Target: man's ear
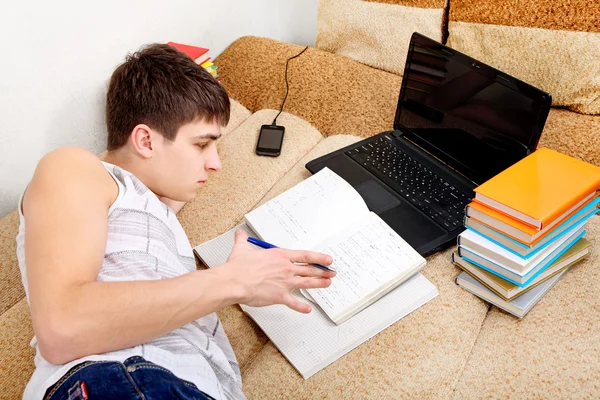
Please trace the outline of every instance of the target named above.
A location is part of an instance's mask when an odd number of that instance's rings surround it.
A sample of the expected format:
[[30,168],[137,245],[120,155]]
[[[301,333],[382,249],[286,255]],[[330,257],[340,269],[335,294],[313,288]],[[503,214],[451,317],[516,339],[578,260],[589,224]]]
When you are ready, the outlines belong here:
[[138,154],[142,157],[147,159],[152,157],[153,151],[153,143],[157,138],[157,133],[148,126],[144,124],[138,124],[133,128],[130,139],[133,147]]

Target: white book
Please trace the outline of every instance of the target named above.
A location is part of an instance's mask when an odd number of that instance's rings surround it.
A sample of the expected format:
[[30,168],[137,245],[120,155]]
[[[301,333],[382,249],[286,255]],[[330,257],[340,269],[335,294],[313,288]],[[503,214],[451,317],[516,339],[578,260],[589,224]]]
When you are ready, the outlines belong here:
[[544,249],[531,257],[527,258],[518,255],[492,241],[472,230],[467,229],[460,234],[458,238],[458,245],[466,248],[478,254],[519,274],[526,274],[552,254],[559,248],[573,235],[584,227],[588,221],[585,220],[569,230]]
[[336,271],[336,275],[328,289],[307,289],[308,297],[315,301],[334,323],[340,324],[377,300],[419,271],[426,263],[425,259],[376,214],[370,211],[359,193],[348,183],[328,168],[324,169],[245,215],[246,222],[259,238],[276,246],[293,249],[306,249],[328,254],[333,258],[332,269]]
[[522,319],[562,277],[570,269],[569,268],[543,282],[526,293],[511,301],[506,301],[496,294],[487,288],[481,283],[464,271],[459,274],[456,279],[457,284],[466,290],[488,302]]
[[473,218],[465,217],[465,226],[469,228],[524,258],[530,258],[549,245],[557,238],[565,233],[574,226],[583,221],[587,221],[600,210],[596,207],[600,200],[599,198],[583,209],[568,220],[556,227],[552,232],[548,233],[545,237],[534,244],[530,245],[526,245],[480,222]]
[[452,261],[465,271],[496,293],[500,295],[504,300],[510,301],[544,281],[570,267],[588,254],[591,243],[584,238],[580,238],[579,240],[536,277],[526,286],[522,287],[511,283],[502,278],[468,262],[456,253],[452,253]]
[[[315,304],[310,314],[304,314],[294,311],[283,305],[275,305],[264,307],[253,307],[241,305],[242,310],[251,317],[305,380],[386,328],[434,298],[438,295],[437,288],[421,274],[418,273],[371,305],[339,325],[334,324],[328,316]],[[242,227],[250,236],[255,234],[245,223],[218,237],[194,248],[195,253],[206,266],[213,267],[225,263],[233,247],[235,230]],[[292,294],[302,301],[309,301],[298,292]]]
[[[495,252],[487,251],[480,252],[484,248],[478,248],[476,250],[461,243],[458,249],[459,256],[464,258],[468,261],[519,286],[523,287],[529,284],[573,244],[585,234],[585,223],[582,223],[565,235],[565,240],[557,246],[555,245],[550,246],[540,253],[540,257],[533,260],[528,260],[524,263],[515,267],[515,263],[509,263]],[[515,255],[504,250],[507,254]]]

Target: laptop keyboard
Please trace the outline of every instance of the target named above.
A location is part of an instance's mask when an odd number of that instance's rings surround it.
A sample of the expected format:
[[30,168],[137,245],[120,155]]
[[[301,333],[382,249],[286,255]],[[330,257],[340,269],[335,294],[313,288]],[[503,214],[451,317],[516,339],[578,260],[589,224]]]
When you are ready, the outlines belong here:
[[382,134],[376,139],[362,146],[346,151],[346,154],[368,170],[427,215],[450,231],[460,228],[463,224],[464,208],[470,200],[468,196],[459,191],[443,179],[421,164],[390,142],[390,138]]

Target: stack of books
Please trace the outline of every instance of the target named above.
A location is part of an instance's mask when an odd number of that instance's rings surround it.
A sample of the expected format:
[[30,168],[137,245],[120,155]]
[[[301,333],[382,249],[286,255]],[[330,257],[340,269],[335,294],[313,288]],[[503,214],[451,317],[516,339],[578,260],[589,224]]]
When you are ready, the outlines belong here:
[[167,44],[177,49],[190,57],[199,65],[210,73],[216,80],[220,81],[217,71],[217,66],[213,64],[212,60],[209,54],[209,49],[205,48],[172,42],[168,42]]
[[456,278],[456,283],[468,291],[518,317],[522,318],[576,262],[580,260],[588,253],[590,244],[584,237],[586,225],[590,218],[599,211],[600,168],[546,148],[541,148],[523,159],[475,189],[475,198],[465,209],[465,231],[458,237],[458,251],[452,255],[453,262],[464,271]]

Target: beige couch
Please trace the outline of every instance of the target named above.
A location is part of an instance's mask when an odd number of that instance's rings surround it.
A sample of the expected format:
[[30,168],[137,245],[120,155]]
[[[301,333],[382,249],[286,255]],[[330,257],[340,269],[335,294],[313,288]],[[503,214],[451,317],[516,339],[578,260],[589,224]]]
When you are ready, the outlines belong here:
[[[219,312],[238,358],[248,398],[295,398],[600,398],[600,296],[599,247],[600,217],[593,217],[586,236],[593,244],[590,256],[570,271],[522,321],[486,304],[455,285],[454,278],[460,271],[450,262],[450,249],[429,257],[423,273],[438,287],[439,296],[306,381],[301,378],[260,330],[236,305]],[[218,146],[224,167],[178,215],[193,246],[234,227],[248,211],[309,176],[303,165],[313,158],[392,127],[399,87],[404,56],[396,57],[385,51],[390,41],[376,39],[380,32],[372,32],[359,21],[373,17],[381,27],[389,14],[416,24],[429,23],[427,30],[439,29],[440,40],[449,34],[449,43],[479,51],[478,58],[493,64],[502,58],[480,40],[501,41],[504,46],[510,45],[509,37],[541,34],[543,43],[551,36],[554,45],[563,33],[577,46],[575,31],[560,31],[565,26],[519,27],[493,16],[495,11],[516,13],[511,4],[495,7],[489,1],[472,7],[465,1],[450,1],[450,10],[445,9],[445,1],[421,0],[366,2],[359,0],[321,0],[318,46],[327,50],[311,49],[290,63],[290,91],[284,112],[278,122],[286,127],[283,153],[279,158],[258,157],[253,153],[260,125],[271,122],[286,90],[283,75],[285,60],[303,47],[252,37],[240,38],[217,58],[224,84],[233,100],[232,120]],[[0,220],[0,398],[19,398],[33,368],[33,351],[28,345],[33,333],[14,251],[19,216],[15,212]],[[600,75],[582,76],[565,83],[545,82],[549,74],[538,75],[533,65],[523,77],[542,87],[555,85],[558,108],[552,108],[540,144],[600,165],[600,116],[579,114],[564,107],[593,115],[600,97],[597,83]],[[597,47],[599,27],[592,20],[583,35],[589,44]],[[583,68],[594,68],[589,57],[582,59],[554,54]],[[361,35],[335,31],[354,24]],[[380,46],[382,57],[368,57],[368,49]],[[346,25],[339,23],[338,18],[349,18]],[[352,12],[357,12],[363,17],[354,19]],[[487,21],[472,21],[479,15]],[[418,17],[411,20],[411,8]]]

